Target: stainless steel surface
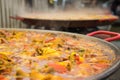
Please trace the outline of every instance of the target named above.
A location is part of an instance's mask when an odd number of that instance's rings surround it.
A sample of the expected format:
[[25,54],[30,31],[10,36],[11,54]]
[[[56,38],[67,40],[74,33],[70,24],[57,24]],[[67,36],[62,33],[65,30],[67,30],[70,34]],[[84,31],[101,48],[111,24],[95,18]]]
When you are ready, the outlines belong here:
[[11,16],[17,15],[15,14],[19,11],[18,10],[21,6],[21,0],[0,0],[0,28],[22,28],[26,25],[21,22],[21,21],[10,19],[10,15]]

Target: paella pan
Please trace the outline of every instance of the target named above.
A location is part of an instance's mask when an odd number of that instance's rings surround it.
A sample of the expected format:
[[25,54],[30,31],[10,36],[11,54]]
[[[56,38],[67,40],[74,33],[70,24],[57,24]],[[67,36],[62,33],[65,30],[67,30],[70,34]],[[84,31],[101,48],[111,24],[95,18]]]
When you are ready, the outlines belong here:
[[119,67],[120,61],[120,50],[112,44],[103,40],[97,38],[91,37],[84,35],[65,32],[54,31],[40,30],[20,29],[1,29],[0,32],[0,80],[98,80],[103,78],[107,76],[113,72]]

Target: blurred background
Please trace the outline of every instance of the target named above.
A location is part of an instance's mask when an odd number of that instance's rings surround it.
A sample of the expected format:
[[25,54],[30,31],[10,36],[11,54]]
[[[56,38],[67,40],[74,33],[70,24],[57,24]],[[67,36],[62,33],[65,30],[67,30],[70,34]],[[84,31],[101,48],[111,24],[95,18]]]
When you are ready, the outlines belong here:
[[45,29],[56,30],[73,32],[82,33],[84,34],[101,29],[107,30],[120,31],[119,27],[120,25],[120,20],[118,19],[120,15],[120,0],[0,0],[0,27],[3,28],[26,28]]

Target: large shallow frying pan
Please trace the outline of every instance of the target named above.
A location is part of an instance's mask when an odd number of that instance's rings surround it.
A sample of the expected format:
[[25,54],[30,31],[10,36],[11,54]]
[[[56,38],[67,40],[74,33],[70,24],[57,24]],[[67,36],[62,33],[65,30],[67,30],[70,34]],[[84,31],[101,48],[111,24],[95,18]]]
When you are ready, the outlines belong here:
[[[53,27],[66,27],[64,28],[69,27],[91,27],[102,26],[111,24],[117,20],[118,20],[118,17],[111,14],[107,14],[105,15],[101,15],[85,16],[80,16],[78,15],[70,16],[66,18],[62,18],[61,16],[56,18],[57,17],[52,16],[54,17],[52,19],[50,15],[49,18],[45,18],[44,20],[44,18],[34,17],[36,15],[30,16],[26,16],[28,17],[22,16],[10,16],[10,18],[14,19],[19,20],[28,25],[28,27],[32,26],[33,25],[38,26]],[[57,16],[59,16],[58,14]]]
[[[86,44],[88,42],[94,42],[92,43],[96,42],[99,44],[97,45],[102,45],[103,49],[102,47],[103,51],[105,49],[109,49],[113,51],[114,51],[115,58],[115,59],[111,66],[107,69],[101,73],[97,74],[87,78],[87,79],[84,80],[99,80],[104,78],[112,73],[119,68],[120,64],[120,49],[119,49],[115,46],[109,42],[106,41],[112,41],[118,39],[120,39],[120,34],[118,33],[102,31],[94,32],[87,35],[89,36],[85,35],[72,33],[64,32],[56,31],[42,30],[36,30],[30,29],[32,30],[28,29],[3,29],[5,30],[9,30],[24,31],[32,31],[39,32],[48,33],[59,34],[63,34],[67,35],[74,36],[82,38],[86,40]],[[98,34],[102,33],[103,34],[108,34],[114,36],[112,38],[108,38],[104,40],[93,37],[89,37],[95,35],[97,33]],[[113,58],[114,56],[110,55],[109,54],[109,58]],[[2,28],[1,30],[3,30]],[[79,80],[78,78],[77,80]]]

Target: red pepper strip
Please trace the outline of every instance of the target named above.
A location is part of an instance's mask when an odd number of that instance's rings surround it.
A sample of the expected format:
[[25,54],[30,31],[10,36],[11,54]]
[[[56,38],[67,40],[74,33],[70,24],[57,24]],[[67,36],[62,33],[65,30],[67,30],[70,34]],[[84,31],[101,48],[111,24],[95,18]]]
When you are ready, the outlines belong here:
[[75,55],[75,59],[77,64],[81,64],[82,62],[81,63],[80,59],[78,55]]
[[98,63],[93,66],[93,67],[98,70],[104,69],[108,67],[110,65],[103,63]]
[[49,63],[48,66],[52,67],[56,72],[63,73],[67,72],[67,68],[65,66],[55,63]]
[[2,75],[0,75],[0,80],[9,80],[6,78]]
[[48,43],[56,39],[55,38],[54,36],[53,38],[46,40],[45,43]]

